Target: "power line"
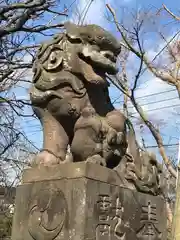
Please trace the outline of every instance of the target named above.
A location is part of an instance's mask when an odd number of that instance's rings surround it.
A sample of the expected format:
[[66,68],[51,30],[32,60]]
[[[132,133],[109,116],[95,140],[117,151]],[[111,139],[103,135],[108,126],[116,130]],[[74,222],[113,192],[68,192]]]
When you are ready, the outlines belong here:
[[142,104],[142,106],[152,104],[163,102],[171,100],[175,100],[175,99],[179,100],[180,99],[176,97],[172,97],[174,98],[164,99],[152,102],[147,102],[149,103]]
[[[176,104],[174,105],[166,106],[158,108],[151,109],[149,110],[144,110],[147,112],[155,111],[163,109],[175,107],[179,106],[180,108],[180,104]],[[134,113],[133,112],[132,116],[137,113],[138,112]]]
[[[176,97],[172,97],[174,98],[164,99],[157,101],[150,102],[142,104],[140,105],[143,106],[153,104],[157,104],[158,103],[167,101],[172,100],[176,100],[174,99],[180,100]],[[130,108],[131,108],[131,107],[130,106]]]
[[[155,96],[166,93],[171,92],[178,91],[175,89],[170,89],[172,90],[161,91],[163,92],[153,93],[151,94],[138,97],[135,98],[138,99],[149,97],[154,96]],[[121,101],[115,102],[118,103],[123,102],[123,100]],[[178,100],[178,97],[177,98]]]
[[173,90],[168,90],[157,93],[155,93],[143,96],[138,97],[135,99],[145,98],[146,97],[158,95],[165,93],[176,91],[176,89],[171,89]]
[[[163,147],[171,147],[178,146],[180,144],[178,143],[174,143],[172,144],[164,144]],[[157,145],[153,145],[151,146],[147,146],[144,148],[158,148],[158,146]]]

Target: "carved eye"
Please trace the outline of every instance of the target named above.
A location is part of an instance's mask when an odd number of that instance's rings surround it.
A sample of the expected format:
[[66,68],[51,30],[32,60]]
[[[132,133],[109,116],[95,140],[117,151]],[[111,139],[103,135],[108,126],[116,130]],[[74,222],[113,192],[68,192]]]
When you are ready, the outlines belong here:
[[50,59],[49,60],[51,64],[55,64],[57,60],[56,52],[54,52],[50,55]]
[[56,70],[61,64],[63,60],[62,56],[62,52],[61,51],[56,49],[56,50],[53,51],[53,49],[49,56],[47,60],[43,65],[44,67],[47,71],[50,70],[48,71],[52,70]]

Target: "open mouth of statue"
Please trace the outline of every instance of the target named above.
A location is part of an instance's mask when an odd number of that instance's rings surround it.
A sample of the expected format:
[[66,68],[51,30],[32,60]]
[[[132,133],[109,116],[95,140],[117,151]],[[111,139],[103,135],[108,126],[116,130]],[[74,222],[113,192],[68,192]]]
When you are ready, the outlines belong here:
[[102,75],[100,76],[105,75],[105,73],[111,74],[113,75],[117,73],[118,71],[117,67],[116,66],[116,61],[117,59],[113,52],[109,51],[110,50],[100,51],[96,51],[88,48],[88,46],[86,46],[85,48],[84,46],[82,53],[80,53],[80,58],[87,63],[92,65],[96,73]]

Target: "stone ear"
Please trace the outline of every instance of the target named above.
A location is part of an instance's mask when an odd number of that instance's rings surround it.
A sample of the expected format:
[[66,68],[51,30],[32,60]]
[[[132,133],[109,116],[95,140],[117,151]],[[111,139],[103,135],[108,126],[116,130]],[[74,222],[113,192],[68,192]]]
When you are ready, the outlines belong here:
[[77,28],[77,26],[73,23],[69,21],[68,21],[64,23],[65,30],[66,28],[67,30],[71,28]]
[[78,33],[79,33],[78,28],[76,25],[70,22],[66,22],[65,24],[64,22],[64,26],[66,30],[66,33],[69,37],[74,39],[79,38]]

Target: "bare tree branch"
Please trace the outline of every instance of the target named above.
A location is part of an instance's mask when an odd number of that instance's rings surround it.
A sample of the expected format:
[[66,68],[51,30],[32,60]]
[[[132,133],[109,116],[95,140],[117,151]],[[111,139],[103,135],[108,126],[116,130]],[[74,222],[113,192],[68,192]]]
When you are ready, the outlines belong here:
[[167,6],[163,4],[163,7],[165,10],[167,12],[176,20],[180,21],[180,17],[178,16],[177,16],[166,7]]
[[[0,2],[0,80],[0,133],[0,156],[1,160],[0,169],[0,180],[6,182],[6,184],[16,184],[22,169],[27,161],[30,152],[37,151],[40,146],[36,146],[29,137],[31,130],[30,126],[28,134],[24,131],[21,123],[26,118],[30,119],[32,122],[36,119],[29,109],[30,104],[29,100],[20,99],[16,96],[22,88],[24,94],[26,88],[29,88],[29,84],[31,81],[31,73],[32,63],[37,49],[42,39],[41,35],[47,36],[52,35],[57,31],[56,29],[63,27],[64,18],[68,16],[68,7],[61,11],[58,0],[16,0],[8,1],[10,0]],[[16,175],[17,179],[11,179],[9,174],[10,170]],[[17,160],[16,155],[17,150],[20,152]],[[14,159],[14,161],[8,160],[10,159]]]
[[[116,26],[121,35],[123,40],[127,46],[128,49],[137,56],[140,60],[143,58],[143,62],[152,73],[158,78],[167,83],[175,86],[178,92],[180,98],[180,76],[176,74],[176,76],[172,76],[171,74],[166,71],[162,69],[157,68],[153,63],[153,62],[149,60],[145,53],[142,52],[141,49],[137,50],[131,43],[124,32],[122,27],[119,23],[116,16],[114,9],[111,8],[109,4],[105,4],[112,15]],[[137,37],[136,40],[139,47],[139,36],[135,36]],[[179,34],[179,32],[177,32],[173,38]],[[163,49],[167,48],[167,44],[166,47]],[[136,35],[136,31],[134,34]]]
[[[116,78],[116,81],[109,78],[114,85],[121,91],[128,96],[137,112],[138,112],[141,118],[150,131],[155,140],[156,140],[159,151],[166,166],[169,171],[172,175],[172,176],[176,178],[177,174],[166,154],[166,153],[161,135],[160,135],[159,131],[152,123],[148,118],[144,111],[141,107],[137,102],[134,95],[134,91],[136,90],[138,80],[142,71],[142,67],[144,62],[152,72],[157,75],[157,78],[159,76],[152,65],[147,59],[142,49],[139,38],[139,31],[141,26],[141,22],[140,25],[135,30],[135,35],[139,49],[140,50],[136,50],[129,40],[128,40],[118,22],[117,19],[114,9],[107,4],[107,8],[108,8],[112,15],[117,28],[121,35],[124,41],[127,45],[130,51],[140,58],[140,64],[138,72],[135,77],[134,84],[133,88],[130,90],[127,86],[123,86],[122,82],[121,84],[121,79]],[[127,78],[127,74],[125,72],[126,76]],[[162,75],[161,78],[162,80]]]

